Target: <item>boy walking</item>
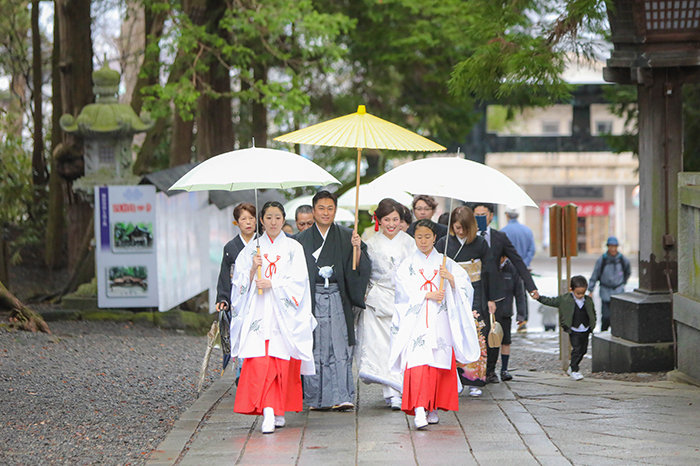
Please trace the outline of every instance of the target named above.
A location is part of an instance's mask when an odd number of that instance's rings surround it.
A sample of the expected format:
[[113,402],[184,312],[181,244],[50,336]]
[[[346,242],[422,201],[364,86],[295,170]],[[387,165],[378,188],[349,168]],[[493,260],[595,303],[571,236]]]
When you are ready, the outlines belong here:
[[570,366],[567,372],[573,380],[578,381],[584,378],[580,371],[579,365],[587,351],[589,336],[596,324],[596,316],[593,302],[591,296],[585,296],[588,284],[585,277],[578,275],[572,277],[570,283],[570,291],[557,297],[549,297],[539,296],[538,301],[546,306],[558,307],[560,325],[565,332],[569,333],[571,345],[571,351]]

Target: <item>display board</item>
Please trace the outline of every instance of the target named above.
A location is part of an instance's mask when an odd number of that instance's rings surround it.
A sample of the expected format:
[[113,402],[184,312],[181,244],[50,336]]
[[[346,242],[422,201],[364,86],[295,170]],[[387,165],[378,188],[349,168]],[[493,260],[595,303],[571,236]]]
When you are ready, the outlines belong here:
[[95,252],[98,293],[98,308],[109,308],[158,307],[158,280],[156,242],[156,195],[154,186],[140,185],[138,186],[111,186],[95,188],[95,233],[96,245]]

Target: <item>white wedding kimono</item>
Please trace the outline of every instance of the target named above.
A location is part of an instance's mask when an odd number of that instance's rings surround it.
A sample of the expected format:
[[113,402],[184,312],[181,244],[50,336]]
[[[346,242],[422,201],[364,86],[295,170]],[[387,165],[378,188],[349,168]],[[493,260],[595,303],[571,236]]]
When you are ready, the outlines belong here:
[[389,364],[393,373],[401,373],[407,368],[426,365],[441,369],[450,369],[452,364],[452,349],[458,362],[465,364],[478,360],[480,356],[480,346],[472,312],[473,289],[468,276],[464,269],[448,258],[446,264],[448,271],[454,276],[455,290],[451,286],[448,280],[444,282],[445,298],[440,305],[434,300],[425,299],[426,292],[438,291],[440,279],[439,268],[444,257],[433,248],[428,256],[418,250],[411,255],[397,268],[394,276],[395,290],[395,311],[392,322],[392,340]]
[[399,393],[393,393],[385,390],[384,397],[400,394],[403,383],[402,376],[390,372],[388,363],[391,339],[391,323],[394,312],[394,286],[392,280],[394,270],[411,254],[416,250],[415,240],[404,232],[400,230],[394,238],[390,239],[380,232],[371,237],[367,242],[367,252],[371,260],[372,268],[366,296],[366,309],[361,312],[358,324],[359,353],[358,358],[359,377],[367,383],[379,383],[392,388]]
[[265,341],[269,340],[268,355],[274,357],[287,360],[292,358],[301,360],[301,374],[312,376],[315,372],[313,353],[313,330],[317,323],[313,316],[306,260],[302,246],[281,232],[273,242],[265,232],[259,239],[262,261],[262,277],[272,280],[272,288],[263,290],[259,295],[254,278],[251,282],[250,273],[256,251],[256,241],[250,241],[239,254],[235,264],[234,275],[232,280],[231,303],[232,316],[230,337],[232,357],[249,358],[265,356]]

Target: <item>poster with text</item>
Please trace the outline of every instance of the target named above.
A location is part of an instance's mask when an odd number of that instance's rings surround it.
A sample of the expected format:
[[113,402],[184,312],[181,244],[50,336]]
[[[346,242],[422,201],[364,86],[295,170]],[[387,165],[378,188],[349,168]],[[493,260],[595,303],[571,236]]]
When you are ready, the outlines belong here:
[[105,308],[158,307],[157,265],[154,227],[156,223],[156,195],[154,186],[140,185],[138,186],[108,186],[95,188],[95,212],[96,264],[98,291],[98,307]]

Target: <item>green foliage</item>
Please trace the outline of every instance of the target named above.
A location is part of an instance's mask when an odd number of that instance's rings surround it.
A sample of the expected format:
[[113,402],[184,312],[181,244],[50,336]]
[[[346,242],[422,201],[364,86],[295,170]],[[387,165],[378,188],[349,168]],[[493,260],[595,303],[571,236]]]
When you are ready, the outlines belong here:
[[0,179],[0,235],[3,228],[21,234],[12,234],[11,249],[11,262],[15,264],[21,262],[21,252],[24,247],[38,244],[42,240],[46,214],[46,196],[39,195],[35,200],[32,178],[31,152],[24,144],[22,138],[16,134],[15,121],[18,116],[0,111]]
[[30,2],[26,0],[0,0],[0,73],[5,76],[15,77],[20,76],[29,76],[31,56],[29,51],[30,41],[28,34],[30,30]]
[[615,153],[632,152],[636,155],[639,155],[638,126],[637,87],[632,85],[613,85],[604,87],[604,94],[606,98],[610,103],[609,109],[615,116],[625,119],[625,129],[621,135],[605,135],[606,141],[611,148]]
[[[309,104],[309,87],[314,73],[328,71],[345,52],[335,39],[352,28],[352,22],[341,14],[326,14],[318,12],[310,0],[295,1],[277,0],[261,1],[250,0],[223,3],[220,18],[210,19],[204,24],[194,24],[177,2],[170,11],[171,26],[163,40],[165,55],[177,58],[166,68],[170,74],[176,69],[184,69],[184,75],[176,82],[145,88],[146,108],[157,118],[168,114],[171,101],[183,119],[188,120],[194,116],[198,99],[204,94],[214,98],[237,98],[242,102],[252,101],[265,103],[279,123],[289,120],[294,113],[298,113]],[[248,90],[235,90],[229,96],[215,92],[203,77],[210,67],[210,62],[203,57],[210,55],[250,86]],[[251,68],[256,64],[275,69],[267,83],[254,79]],[[149,74],[159,70],[151,68],[143,70]]]
[[572,88],[562,79],[561,75],[569,60],[590,60],[595,58],[603,38],[607,33],[606,0],[573,0],[554,2],[546,0],[472,0],[464,4],[465,35],[471,39],[473,49],[461,53],[462,61],[455,67],[449,84],[451,93],[459,97],[473,96],[481,100],[495,100],[517,106],[544,106],[569,97]]

